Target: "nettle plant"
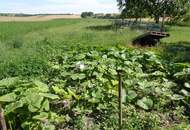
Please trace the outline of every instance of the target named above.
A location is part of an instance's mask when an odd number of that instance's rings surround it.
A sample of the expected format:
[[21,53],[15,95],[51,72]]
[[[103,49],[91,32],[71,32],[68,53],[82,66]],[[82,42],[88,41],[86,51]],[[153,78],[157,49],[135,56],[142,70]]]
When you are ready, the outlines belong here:
[[0,102],[2,105],[4,109],[4,113],[6,118],[7,124],[10,129],[21,129],[21,128],[25,130],[34,129],[47,129],[51,130],[55,129],[54,123],[59,121],[63,121],[64,119],[65,118],[59,116],[55,113],[50,110],[50,101],[55,100],[60,98],[56,95],[50,93],[49,87],[45,84],[37,80],[30,81],[26,80],[21,80],[18,78],[8,78],[0,81]]

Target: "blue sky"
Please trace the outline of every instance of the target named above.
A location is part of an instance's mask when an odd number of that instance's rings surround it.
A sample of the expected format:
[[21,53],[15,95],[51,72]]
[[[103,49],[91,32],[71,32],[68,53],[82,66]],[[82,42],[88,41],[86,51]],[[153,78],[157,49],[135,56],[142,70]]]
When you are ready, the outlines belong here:
[[0,12],[9,13],[33,13],[31,14],[40,13],[78,13],[78,14],[84,11],[92,11],[98,13],[102,13],[100,12],[107,13],[117,13],[118,11],[117,3],[116,0],[0,0]]

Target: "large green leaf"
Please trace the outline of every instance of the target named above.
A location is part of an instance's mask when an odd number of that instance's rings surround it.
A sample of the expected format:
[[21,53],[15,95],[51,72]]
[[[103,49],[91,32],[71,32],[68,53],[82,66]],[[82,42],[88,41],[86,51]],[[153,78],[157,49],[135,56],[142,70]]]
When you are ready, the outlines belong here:
[[39,94],[33,93],[29,93],[31,94],[27,95],[27,97],[26,97],[29,105],[31,105],[39,109],[41,108],[41,104],[44,98],[44,97]]
[[44,121],[44,120],[48,119],[49,115],[49,114],[45,112],[41,112],[40,114],[33,117],[33,119]]
[[16,100],[17,95],[14,93],[11,93],[4,95],[0,97],[0,102],[12,102]]
[[36,80],[32,82],[35,84],[33,85],[36,85],[41,92],[48,92],[49,91],[49,87],[44,83],[40,81]]
[[39,95],[53,100],[58,99],[59,99],[59,96],[55,95],[56,94],[44,93],[40,93]]
[[137,105],[142,108],[146,110],[150,109],[153,105],[153,101],[149,98],[145,97],[137,101]]
[[49,111],[50,107],[49,104],[49,100],[47,99],[43,102],[42,107],[42,109],[45,109],[45,111]]
[[21,127],[25,130],[30,130],[31,124],[32,126],[32,121],[25,121],[25,122],[21,124]]
[[28,110],[31,112],[37,112],[39,109],[30,104],[28,106]]
[[24,107],[22,106],[24,105],[22,101],[18,101],[13,103],[12,103],[8,105],[6,105],[5,110],[5,114],[10,114],[8,113],[13,112],[18,108]]
[[135,91],[131,90],[129,90],[127,94],[127,98],[128,100],[132,100],[137,97],[137,93]]

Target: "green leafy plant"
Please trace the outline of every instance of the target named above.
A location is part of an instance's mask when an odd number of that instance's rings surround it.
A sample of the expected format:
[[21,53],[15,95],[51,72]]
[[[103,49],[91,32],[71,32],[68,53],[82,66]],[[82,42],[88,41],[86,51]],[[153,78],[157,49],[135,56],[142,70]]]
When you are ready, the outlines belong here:
[[[59,98],[58,96],[50,93],[49,87],[45,84],[37,80],[32,81],[22,80],[21,80],[17,78],[9,78],[0,81],[1,94],[0,98],[0,102],[3,104],[5,113],[6,119],[8,119],[10,129],[17,129],[21,127],[24,129],[29,129],[42,128],[46,128],[51,130],[55,128],[56,127],[52,124],[54,120],[52,119],[55,117],[60,117],[50,110],[50,100],[60,99]],[[17,123],[17,126],[13,125]],[[1,90],[6,90],[4,91]]]
[[[122,71],[123,88],[122,92],[123,118],[123,129],[138,130],[150,130],[160,126],[167,126],[168,121],[172,125],[177,123],[186,122],[186,117],[182,114],[188,105],[189,99],[189,85],[188,66],[182,70],[179,66],[175,68],[174,64],[167,64],[158,56],[151,52],[143,52],[138,50],[119,47],[111,48],[107,49],[95,47],[83,47],[80,46],[68,48],[69,47],[62,48],[64,51],[58,54],[52,54],[52,57],[48,63],[47,72],[39,76],[47,85],[37,80],[21,80],[18,78],[14,78],[4,79],[0,81],[0,101],[2,102],[6,117],[9,121],[9,127],[13,129],[99,129],[105,130],[110,129],[118,129],[118,77],[117,70]],[[169,69],[171,65],[174,69]],[[23,124],[20,126],[17,124]]]
[[[161,113],[166,113],[171,110],[166,107],[174,101],[176,102],[176,106],[172,106],[175,108],[179,102],[185,98],[171,90],[177,85],[177,84],[168,78],[169,73],[165,64],[161,59],[152,52],[143,52],[136,50],[132,50],[120,47],[107,49],[95,48],[81,48],[80,47],[70,50],[67,47],[67,52],[64,52],[61,56],[52,58],[50,65],[50,69],[46,79],[51,79],[52,87],[55,93],[64,99],[67,99],[67,105],[66,109],[59,108],[60,112],[66,114],[73,118],[79,119],[77,115],[87,118],[93,118],[95,124],[99,125],[100,128],[104,129],[108,129],[111,127],[116,129],[118,124],[116,116],[117,111],[118,81],[117,70],[123,70],[123,103],[125,106],[132,105],[138,110],[146,112],[157,111]],[[72,124],[75,125],[75,123],[69,121],[68,124]],[[146,127],[141,129],[144,130],[148,128]],[[142,124],[143,127],[146,124]],[[141,114],[137,111],[139,115]]]

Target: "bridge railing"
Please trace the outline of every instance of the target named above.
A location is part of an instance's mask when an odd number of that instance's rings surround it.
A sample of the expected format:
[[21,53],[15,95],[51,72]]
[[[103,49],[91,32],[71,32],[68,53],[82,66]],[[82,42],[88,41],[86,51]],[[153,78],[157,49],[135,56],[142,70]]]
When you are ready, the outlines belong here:
[[[118,27],[130,27],[131,29],[135,29],[147,31],[161,31],[161,26],[160,24],[156,24],[151,22],[137,21],[129,19],[124,19],[126,20],[121,19],[117,19],[113,21],[113,24]],[[164,29],[163,27],[162,31],[166,31],[165,27]]]

